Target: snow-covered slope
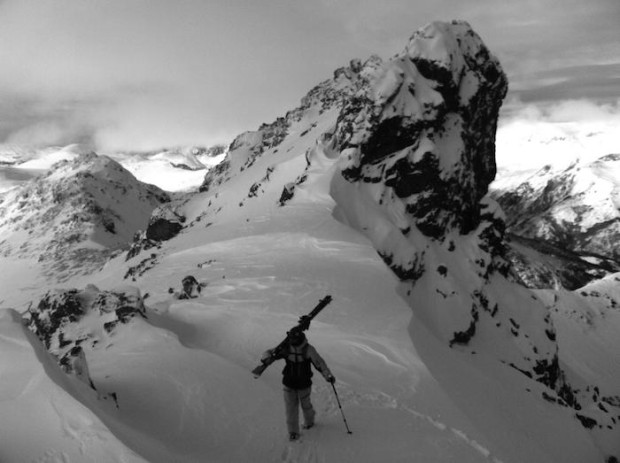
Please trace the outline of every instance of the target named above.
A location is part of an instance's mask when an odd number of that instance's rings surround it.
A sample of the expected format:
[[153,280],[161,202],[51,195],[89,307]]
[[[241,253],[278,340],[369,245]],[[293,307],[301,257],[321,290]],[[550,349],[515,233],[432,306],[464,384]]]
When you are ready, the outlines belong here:
[[[52,292],[60,299],[78,294],[49,344],[54,358],[64,358],[78,342],[89,376],[102,398],[71,373],[63,375],[51,367],[27,370],[0,350],[4,376],[52,382],[86,410],[71,417],[102,425],[110,433],[72,434],[70,439],[59,439],[57,429],[41,430],[45,443],[29,451],[3,436],[30,432],[29,424],[37,419],[36,411],[23,406],[19,418],[1,421],[0,448],[28,460],[86,461],[98,452],[99,435],[113,443],[103,461],[132,461],[128,448],[150,462],[316,462],[575,462],[612,462],[620,453],[618,421],[620,414],[619,372],[615,366],[620,319],[617,275],[579,293],[530,290],[511,280],[510,264],[505,258],[503,213],[486,192],[495,174],[494,143],[497,114],[507,87],[500,65],[466,23],[433,23],[412,36],[405,50],[385,63],[374,57],[364,62],[355,60],[312,90],[294,111],[235,139],[225,161],[207,174],[200,193],[172,205],[186,220],[180,234],[154,248],[111,259],[99,273],[70,280],[79,291]],[[318,414],[316,428],[304,432],[301,443],[287,442],[279,370],[275,364],[256,381],[250,373],[264,350],[279,343],[285,332],[327,293],[334,299],[313,323],[307,335],[338,378],[336,385],[352,434],[347,434],[332,389],[316,376],[313,397]],[[123,313],[121,299],[99,319],[92,303],[95,294],[124,294],[129,273],[144,305],[144,313],[105,331],[111,313]],[[183,278],[191,275],[204,286],[200,294],[188,300],[173,297]],[[57,319],[31,291],[36,317]],[[17,332],[15,312],[6,311],[0,329]],[[55,400],[32,388],[28,390],[45,405]],[[42,348],[28,336],[24,347]],[[16,383],[0,383],[2,395]]]
[[[85,385],[67,376],[47,353],[42,345],[23,325],[20,314],[12,310],[1,310],[0,315],[0,369],[2,373],[2,383],[0,397],[0,412],[2,416],[0,460],[7,463],[30,462],[92,462],[121,461],[129,463],[142,463],[146,461],[123,444],[119,440],[91,409],[98,401],[94,392]],[[76,396],[83,396],[85,400],[76,400]],[[117,459],[110,459],[113,454]]]

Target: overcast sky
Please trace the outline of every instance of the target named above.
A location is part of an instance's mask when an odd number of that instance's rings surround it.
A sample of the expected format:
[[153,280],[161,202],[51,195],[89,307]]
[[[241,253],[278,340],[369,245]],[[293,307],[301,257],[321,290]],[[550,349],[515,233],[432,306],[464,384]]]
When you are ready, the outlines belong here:
[[98,149],[151,149],[169,145],[228,143],[241,131],[252,130],[295,107],[308,90],[354,58],[364,59],[374,53],[386,58],[402,50],[412,32],[433,20],[466,19],[505,67],[511,86],[506,108],[585,99],[620,110],[620,0],[147,0],[0,0],[0,143],[27,144],[66,144],[76,142],[92,144]]

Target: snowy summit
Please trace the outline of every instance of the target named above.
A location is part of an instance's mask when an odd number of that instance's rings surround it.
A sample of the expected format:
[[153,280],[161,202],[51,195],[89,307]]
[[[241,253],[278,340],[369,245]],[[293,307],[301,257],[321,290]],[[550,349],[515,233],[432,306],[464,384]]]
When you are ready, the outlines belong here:
[[[57,223],[43,235],[15,210],[15,201],[35,201],[51,211],[72,198],[48,198],[35,188],[8,191],[1,204],[22,231],[0,243],[0,250],[15,271],[2,276],[0,323],[0,414],[0,461],[209,462],[375,462],[612,463],[620,457],[620,366],[617,361],[620,274],[610,275],[577,291],[528,289],[511,262],[505,234],[507,218],[487,191],[496,174],[495,142],[498,114],[509,84],[500,64],[468,23],[435,22],[414,33],[402,52],[389,59],[353,60],[310,91],[295,110],[234,139],[224,160],[207,172],[198,193],[166,198],[97,155],[65,162],[32,185],[63,177],[84,178],[80,167],[90,162],[95,172],[117,171],[114,178],[102,174],[83,185],[97,199],[97,187],[124,177],[135,209],[154,211],[150,219],[105,206],[116,234],[103,235],[96,222],[77,220],[81,242],[116,250],[102,268],[89,265],[60,274],[34,264],[38,255],[28,243],[28,233],[42,243],[56,243]],[[275,364],[255,380],[251,373],[265,350],[277,346],[290,328],[328,294],[332,301],[311,323],[307,335],[336,378],[335,388],[315,374],[312,396],[317,424],[292,443],[287,438],[280,369]],[[114,239],[128,236],[131,227],[145,231],[124,247]]]

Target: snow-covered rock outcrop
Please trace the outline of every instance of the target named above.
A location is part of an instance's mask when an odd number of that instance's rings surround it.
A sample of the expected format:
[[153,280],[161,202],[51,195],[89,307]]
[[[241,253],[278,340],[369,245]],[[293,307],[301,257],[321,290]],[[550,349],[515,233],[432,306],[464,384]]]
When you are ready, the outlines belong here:
[[440,238],[448,229],[455,228],[466,234],[480,224],[480,202],[495,174],[495,134],[499,109],[507,88],[507,80],[498,64],[475,33],[467,25],[435,23],[413,35],[406,49],[382,69],[376,80],[344,108],[332,142],[349,160],[342,172],[348,181],[384,185],[383,191],[373,192],[376,202],[400,202],[405,213],[415,219],[416,227],[426,236]]
[[140,292],[135,288],[126,288],[110,291],[101,291],[93,285],[89,285],[83,290],[57,290],[48,292],[37,304],[30,307],[24,318],[26,325],[41,341],[49,353],[53,356],[64,371],[96,389],[91,379],[84,351],[103,348],[111,342],[110,337],[119,324],[126,324],[137,315],[145,317],[145,309]]

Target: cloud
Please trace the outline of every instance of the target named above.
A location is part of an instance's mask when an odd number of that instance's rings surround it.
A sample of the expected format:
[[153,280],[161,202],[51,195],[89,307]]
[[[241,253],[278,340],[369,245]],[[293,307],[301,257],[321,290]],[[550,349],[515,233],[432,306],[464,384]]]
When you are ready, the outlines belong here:
[[610,97],[616,97],[620,89],[620,62],[618,63],[586,64],[582,65],[548,69],[544,68],[521,75],[513,76],[510,84],[511,95],[525,102],[548,102],[565,100],[586,99],[597,101],[609,101]]
[[[292,2],[230,2],[223,0],[171,2],[162,0],[118,2],[95,0],[84,2],[61,0],[42,2],[27,0],[8,0],[0,5],[0,57],[4,66],[0,78],[0,93],[13,101],[21,100],[16,110],[0,105],[0,141],[15,140],[43,143],[55,143],[73,136],[90,137],[103,149],[124,145],[128,148],[181,143],[216,143],[229,141],[240,132],[256,128],[263,122],[272,120],[298,104],[304,93],[353,56],[348,55],[340,30],[319,12]],[[331,24],[329,29],[316,28],[317,24]],[[330,68],[326,73],[317,63]],[[67,128],[65,137],[59,132]]]
[[570,100],[545,104],[525,104],[512,100],[510,111],[502,113],[496,139],[496,157],[498,169],[514,170],[540,168],[547,164],[561,169],[576,161],[589,162],[611,153],[620,153],[620,141],[617,136],[620,125],[620,99],[612,103],[598,103],[588,100]]
[[467,19],[505,66],[511,83],[511,97],[523,103],[558,101],[565,99],[591,98],[603,103],[620,94],[618,49],[620,42],[616,21],[620,14],[618,0],[525,0],[518,2],[499,0],[385,0],[324,0],[313,2],[237,0],[184,0],[76,1],[0,0],[0,141],[12,140],[42,144],[86,139],[101,149],[151,147],[164,144],[228,142],[241,131],[256,129],[262,122],[269,122],[294,107],[310,88],[332,75],[333,70],[354,58],[365,58],[375,52],[387,58],[403,48],[412,32],[432,20]]

